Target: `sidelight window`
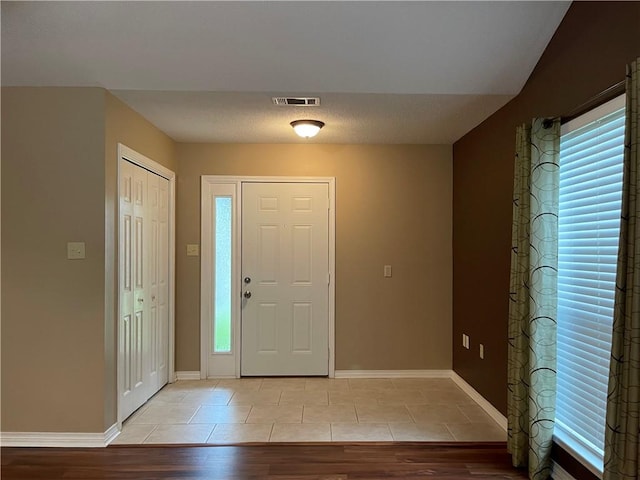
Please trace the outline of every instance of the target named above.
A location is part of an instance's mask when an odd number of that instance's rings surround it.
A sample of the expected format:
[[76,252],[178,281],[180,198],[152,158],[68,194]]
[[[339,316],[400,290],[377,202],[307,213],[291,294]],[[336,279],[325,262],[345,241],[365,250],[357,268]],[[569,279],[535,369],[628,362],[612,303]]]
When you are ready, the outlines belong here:
[[232,342],[232,319],[231,315],[232,287],[232,198],[228,196],[216,196],[214,207],[214,239],[215,243],[214,256],[214,289],[213,296],[214,300],[213,343],[213,353],[230,353]]

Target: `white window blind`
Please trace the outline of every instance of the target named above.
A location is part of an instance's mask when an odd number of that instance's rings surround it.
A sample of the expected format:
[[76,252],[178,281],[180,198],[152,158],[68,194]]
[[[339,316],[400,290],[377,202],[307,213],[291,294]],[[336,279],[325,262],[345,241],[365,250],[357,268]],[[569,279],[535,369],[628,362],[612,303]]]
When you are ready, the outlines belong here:
[[560,147],[558,312],[558,342],[556,436],[560,443],[572,450],[599,474],[602,470],[605,421],[619,229],[621,200],[624,133],[624,95],[563,126]]

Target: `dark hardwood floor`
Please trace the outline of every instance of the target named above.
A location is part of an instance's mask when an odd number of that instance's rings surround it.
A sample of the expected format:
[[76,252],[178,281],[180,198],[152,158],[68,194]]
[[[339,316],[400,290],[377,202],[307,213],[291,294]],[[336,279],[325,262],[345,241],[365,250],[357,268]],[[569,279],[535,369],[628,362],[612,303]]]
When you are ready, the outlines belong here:
[[454,480],[493,479],[527,479],[526,473],[512,468],[504,443],[445,444],[437,443],[396,443],[390,444],[274,444],[231,446],[112,446],[106,448],[1,448],[1,480],[28,479],[76,479],[89,480],[100,479],[139,480],[148,479],[233,480],[238,479],[321,480],[380,479],[386,478],[409,479],[424,478]]

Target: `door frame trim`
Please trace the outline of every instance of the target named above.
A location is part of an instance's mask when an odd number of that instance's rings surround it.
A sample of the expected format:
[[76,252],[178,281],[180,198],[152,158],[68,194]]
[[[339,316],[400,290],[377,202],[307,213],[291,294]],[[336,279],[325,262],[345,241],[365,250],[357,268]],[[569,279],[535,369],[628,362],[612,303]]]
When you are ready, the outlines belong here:
[[115,359],[117,375],[117,424],[120,429],[123,421],[121,403],[121,387],[123,376],[122,366],[119,357],[120,331],[119,327],[121,314],[120,309],[120,216],[121,162],[127,161],[169,180],[168,202],[169,212],[168,224],[169,237],[168,252],[169,256],[168,279],[168,312],[169,316],[168,335],[168,383],[173,383],[175,379],[175,238],[176,213],[175,202],[176,197],[175,192],[176,174],[171,170],[119,142],[117,148],[118,155],[117,166],[116,209],[115,236],[117,248],[115,250],[115,272],[117,288],[116,295],[116,310],[117,314],[116,331]]
[[[236,291],[239,279],[242,214],[241,199],[243,183],[324,183],[328,185],[329,195],[328,241],[329,253],[328,325],[328,345],[329,355],[328,376],[333,379],[335,375],[335,282],[336,276],[335,265],[336,177],[260,176],[201,175],[201,254],[200,263],[201,267],[200,292],[201,303],[200,308],[200,360],[200,379],[212,378],[208,374],[209,341],[208,343],[210,312],[212,303],[211,266],[211,257],[207,252],[213,248],[212,229],[210,214],[210,203],[208,199],[213,185],[236,185],[236,195],[234,209],[236,223],[233,227],[233,244],[236,250],[232,261],[233,283],[234,287],[231,291]],[[241,300],[239,295],[233,295],[235,309],[232,318],[234,335],[233,344],[235,355],[235,374],[224,375],[230,377],[240,378],[240,351],[241,347],[240,324],[240,308]]]

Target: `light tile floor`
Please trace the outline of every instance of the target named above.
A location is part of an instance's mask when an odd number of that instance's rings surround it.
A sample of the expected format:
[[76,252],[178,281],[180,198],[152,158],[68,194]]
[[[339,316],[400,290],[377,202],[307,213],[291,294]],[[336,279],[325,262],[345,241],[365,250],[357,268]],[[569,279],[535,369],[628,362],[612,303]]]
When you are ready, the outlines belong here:
[[259,442],[443,441],[506,441],[506,433],[467,395],[450,379],[395,379],[251,378],[247,379],[180,381],[166,386],[130,417],[123,425],[123,431],[112,444],[169,443],[196,443],[229,444]]

